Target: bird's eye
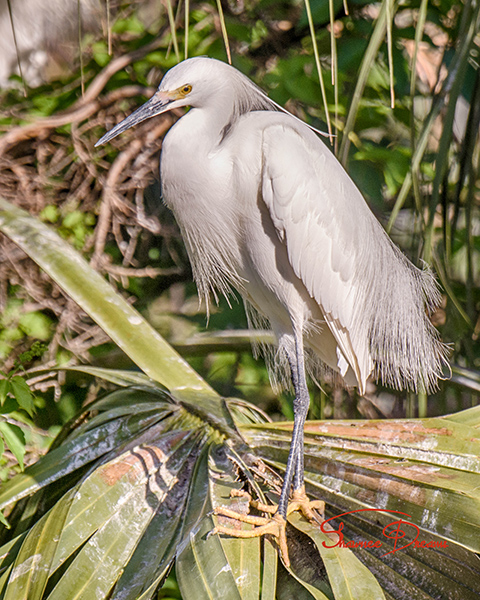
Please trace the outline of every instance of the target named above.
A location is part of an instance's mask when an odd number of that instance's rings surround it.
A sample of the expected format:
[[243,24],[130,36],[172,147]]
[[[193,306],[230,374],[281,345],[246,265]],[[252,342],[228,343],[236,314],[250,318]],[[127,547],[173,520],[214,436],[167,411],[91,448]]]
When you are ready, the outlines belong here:
[[192,88],[192,86],[188,84],[188,85],[183,86],[180,90],[180,93],[184,96],[185,96],[191,92]]

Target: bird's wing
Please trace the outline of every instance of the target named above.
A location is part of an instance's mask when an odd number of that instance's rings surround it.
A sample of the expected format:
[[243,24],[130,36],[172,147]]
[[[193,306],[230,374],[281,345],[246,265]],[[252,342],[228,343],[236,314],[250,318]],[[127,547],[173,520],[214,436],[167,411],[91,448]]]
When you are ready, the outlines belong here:
[[286,245],[290,262],[296,274],[322,309],[327,324],[334,336],[341,352],[338,356],[338,369],[345,374],[345,358],[355,373],[361,392],[365,390],[365,383],[373,368],[368,341],[368,322],[358,314],[365,309],[369,286],[374,283],[372,265],[378,236],[383,237],[384,233],[353,182],[336,159],[316,136],[288,125],[272,125],[263,130],[263,161],[262,194],[279,236]]

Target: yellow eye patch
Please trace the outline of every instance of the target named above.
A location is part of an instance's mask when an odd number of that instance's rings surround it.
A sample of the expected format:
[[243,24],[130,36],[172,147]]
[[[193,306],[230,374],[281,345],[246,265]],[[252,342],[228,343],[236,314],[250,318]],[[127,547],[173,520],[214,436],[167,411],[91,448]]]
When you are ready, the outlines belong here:
[[187,84],[181,87],[176,90],[177,96],[178,98],[182,98],[186,96],[191,92],[192,88],[193,87],[189,84]]

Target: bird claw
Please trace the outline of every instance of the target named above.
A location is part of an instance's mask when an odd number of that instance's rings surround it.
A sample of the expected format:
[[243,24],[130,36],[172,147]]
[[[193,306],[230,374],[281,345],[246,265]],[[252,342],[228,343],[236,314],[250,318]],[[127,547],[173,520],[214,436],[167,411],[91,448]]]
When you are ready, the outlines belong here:
[[[252,499],[249,493],[233,489],[230,496],[247,498],[249,506],[272,516],[264,517],[241,513],[226,507],[215,507],[214,514],[244,523],[253,525],[253,529],[248,530],[236,529],[222,525],[218,525],[212,530],[212,534],[220,533],[243,539],[258,537],[268,534],[272,535],[276,538],[282,560],[288,569],[290,565],[286,534],[286,519],[278,513],[278,506],[274,504],[270,505]],[[309,500],[305,492],[305,487],[293,491],[292,498],[287,507],[287,516],[296,511],[300,511],[305,518],[313,524],[317,524],[321,522],[315,512],[319,510],[323,519],[324,502],[319,500]]]
[[[312,524],[319,524],[323,521],[325,504],[324,501],[318,500],[310,500],[306,494],[304,485],[301,487],[293,491],[292,498],[288,505],[287,512],[287,516],[293,512],[300,511],[305,518]],[[320,520],[315,511],[317,511],[322,515]]]

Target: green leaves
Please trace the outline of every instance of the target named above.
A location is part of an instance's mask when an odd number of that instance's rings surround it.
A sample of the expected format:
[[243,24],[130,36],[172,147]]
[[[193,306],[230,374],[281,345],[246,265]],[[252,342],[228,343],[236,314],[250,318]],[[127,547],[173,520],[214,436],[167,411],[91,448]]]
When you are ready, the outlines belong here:
[[194,389],[210,391],[211,389],[188,365],[146,322],[143,317],[115,292],[99,274],[92,270],[86,261],[66,242],[47,226],[20,209],[0,198],[0,229],[14,241],[62,287],[68,290],[69,295],[80,305],[147,375],[172,389],[186,385]]
[[[307,422],[305,429],[305,474],[308,493],[326,501],[326,518],[360,509],[335,521],[337,531],[342,526],[346,540],[380,541],[380,547],[355,549],[355,554],[375,575],[382,588],[395,598],[406,592],[412,597],[439,597],[446,588],[460,597],[473,598],[480,590],[478,575],[473,577],[470,570],[476,563],[475,553],[479,552],[480,498],[480,470],[477,458],[480,452],[480,438],[478,434],[478,407],[455,415],[436,419],[385,421],[353,421]],[[271,466],[281,468],[286,459],[290,438],[290,423],[240,426],[243,439]],[[385,514],[383,510],[405,512],[403,529],[405,540],[388,538],[384,529],[400,518],[395,513]],[[318,533],[310,534],[321,552]],[[329,570],[328,575],[335,593],[340,593],[333,585],[335,578]],[[337,556],[345,560],[344,548],[337,548]],[[364,583],[370,594],[374,594],[375,585]],[[415,546],[415,536],[426,544],[422,547]],[[381,508],[382,512],[372,511],[363,512],[367,508]],[[353,579],[357,584],[365,579],[360,575]],[[340,598],[347,594],[342,583]],[[354,572],[351,565],[345,568],[349,574]],[[339,540],[337,533],[330,544]],[[396,549],[408,545],[403,551]]]
[[[76,549],[81,548],[50,595],[51,599],[105,597],[124,571],[125,566],[139,545],[154,517],[162,513],[165,520],[166,508],[163,504],[167,496],[173,501],[172,489],[177,482],[178,471],[172,465],[178,458],[174,449],[180,437],[175,433],[154,444],[146,444],[128,451],[94,472],[78,489],[76,500],[69,513],[52,569],[62,564]],[[168,528],[161,535],[167,534]]]
[[[253,564],[253,574],[250,569],[244,578],[237,580],[241,575],[241,566],[245,557],[252,549],[248,542],[258,545],[258,540],[242,540],[234,552],[228,552],[228,544],[217,535],[209,535],[214,526],[213,518],[209,515],[220,499],[228,503],[229,499],[229,482],[233,487],[232,464],[228,462],[224,450],[215,447],[210,450],[206,462],[202,466],[203,476],[192,491],[197,495],[204,492],[203,499],[200,503],[204,517],[196,520],[198,524],[177,550],[176,572],[181,592],[184,597],[194,596],[200,599],[227,597],[240,600],[242,596],[240,590],[258,582],[258,576],[253,580],[252,575],[257,575],[259,570]],[[196,503],[193,497],[188,508],[195,510]],[[194,522],[191,514],[187,513],[187,523]],[[206,488],[201,491],[201,480],[206,482]]]
[[[162,401],[162,396],[149,395],[146,403],[141,402],[147,395],[140,390],[135,390],[128,393],[121,391],[112,394],[110,400],[119,402],[120,406],[110,412],[102,410],[102,400],[94,405],[100,412],[86,423],[67,434],[65,439],[55,447],[41,460],[28,468],[21,474],[3,485],[0,491],[0,509],[18,500],[34,493],[70,474],[77,472],[115,448],[121,447],[132,439],[135,441],[140,439],[143,432],[149,427],[153,428],[165,418],[172,410],[168,402]],[[122,407],[122,401],[127,396],[130,403],[129,407]],[[84,416],[92,415],[89,409]],[[132,406],[134,400],[139,405]]]
[[24,409],[30,416],[33,416],[34,408],[33,399],[33,395],[31,391],[24,378],[19,376],[15,376],[9,381],[11,393],[17,401],[20,407]]
[[[19,426],[5,421],[0,421],[0,435],[5,443],[17,460],[22,470],[23,470],[23,458],[25,454],[25,437],[23,432]],[[2,445],[0,454],[3,454],[4,448]]]
[[[255,455],[280,470],[284,469],[290,439],[289,424],[261,422],[261,413],[236,400],[225,402],[246,444],[217,430],[201,407],[173,398],[150,383],[138,388],[143,376],[133,373],[134,387],[124,387],[92,403],[61,435],[62,441],[42,459],[1,489],[1,506],[24,499],[12,516],[12,538],[0,550],[0,582],[8,599],[15,598],[48,599],[107,598],[130,600],[151,598],[175,560],[179,586],[184,598],[231,598],[272,600],[285,597],[351,600],[401,596],[406,593],[427,599],[439,597],[440,590],[462,590],[462,599],[480,593],[478,579],[467,575],[477,569],[474,552],[478,552],[480,470],[474,457],[479,450],[477,409],[451,418],[402,421],[311,422],[306,425],[306,477],[310,495],[326,500],[326,519],[340,514],[328,536],[294,512],[289,518],[288,540],[291,570],[279,564],[274,541],[264,538],[241,539],[211,533],[216,523],[249,529],[248,525],[212,514],[216,506],[227,506],[242,513],[248,510],[245,498],[231,498],[231,489],[245,489],[262,498],[273,483],[267,467]],[[346,540],[370,540],[373,547],[353,549],[336,546],[340,523]],[[402,522],[405,539],[386,537],[385,528],[398,521],[398,512],[407,513]],[[130,378],[126,373],[114,372],[109,376],[125,386]],[[414,546],[414,524],[419,530],[423,547]],[[382,506],[383,511],[343,513]]]
[[[5,573],[8,597],[41,598],[48,583],[49,599],[107,597],[113,591],[113,598],[136,598],[154,591],[177,554],[179,562],[179,578],[186,589],[197,588],[194,573],[207,574],[207,589],[225,585],[240,597],[256,597],[250,589],[259,590],[260,540],[244,540],[239,548],[232,540],[207,535],[213,528],[211,510],[221,501],[228,501],[230,485],[234,485],[235,467],[226,455],[225,448],[213,442],[220,436],[208,426],[158,390],[136,390],[132,388],[113,393],[89,406],[90,420],[70,431],[66,428],[64,442],[2,489],[1,498],[4,505],[30,494],[16,527],[30,530],[14,555],[7,551],[0,569]],[[222,557],[225,575],[218,575],[218,557]],[[68,490],[62,495],[47,493],[60,486]],[[93,461],[93,466],[82,477],[83,469]],[[2,550],[2,554],[12,546],[8,543]],[[184,574],[181,565],[188,565]],[[22,567],[28,563],[28,572]],[[202,552],[204,543],[208,551]]]
[[1,379],[0,382],[0,405],[3,406],[7,397],[10,387],[10,382],[6,379]]
[[59,536],[62,530],[67,512],[73,498],[72,489],[61,502],[55,505],[53,509],[33,526],[25,537],[13,564],[4,600],[26,600],[30,598],[41,598],[45,589],[48,579],[48,574],[51,568]]
[[11,412],[16,408],[20,408],[26,411],[28,415],[33,416],[34,410],[34,396],[24,378],[18,375],[11,374],[10,376],[0,380],[0,406],[4,406],[6,401],[9,396],[16,402],[6,410],[1,412]]
[[[23,352],[15,363],[14,367],[8,375],[0,371],[0,427],[0,458],[2,458],[6,445],[16,459],[21,470],[24,468],[24,458],[26,451],[26,445],[25,434],[21,427],[10,421],[23,418],[21,414],[14,414],[19,410],[24,410],[29,417],[33,417],[35,410],[33,394],[24,378],[14,373],[24,369],[24,365],[44,353],[44,346],[37,341],[32,344],[30,350]],[[7,522],[0,512],[0,522],[7,526]]]
[[[276,600],[283,598],[344,600],[419,597],[423,599],[443,597],[475,598],[480,594],[480,572],[475,553],[480,552],[480,487],[478,409],[445,418],[400,421],[308,422],[305,428],[305,470],[308,493],[326,502],[326,517],[334,529],[323,531],[297,514],[290,514],[287,535],[291,567],[287,570],[279,561],[274,540],[258,538],[238,539],[226,534],[211,534],[217,523],[247,530],[252,526],[214,515],[215,507],[226,506],[244,514],[249,508],[244,498],[231,497],[231,489],[243,490],[262,500],[277,496],[279,480],[273,471],[284,471],[291,437],[290,423],[269,423],[261,411],[243,401],[222,399],[84,262],[50,230],[21,211],[1,203],[0,226],[42,265],[105,329],[146,374],[77,366],[75,370],[104,379],[119,388],[92,402],[63,429],[49,453],[0,489],[0,509],[13,507],[9,517],[13,527],[2,534],[0,553],[0,599],[57,600],[86,599],[133,600],[153,598],[175,560],[179,587],[184,597]],[[15,392],[20,407],[29,412],[33,405],[21,378],[14,375],[0,388],[4,399]],[[0,434],[21,462],[21,440],[15,424],[0,422]],[[353,549],[333,545],[341,531],[346,541],[372,541],[370,546]]]

